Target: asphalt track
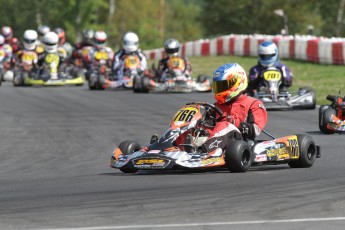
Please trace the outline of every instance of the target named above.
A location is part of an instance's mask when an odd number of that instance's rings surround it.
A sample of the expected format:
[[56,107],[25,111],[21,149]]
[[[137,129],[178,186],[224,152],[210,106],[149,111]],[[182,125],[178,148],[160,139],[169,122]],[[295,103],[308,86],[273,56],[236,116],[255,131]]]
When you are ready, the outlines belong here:
[[116,144],[128,139],[136,140],[141,144],[147,144],[152,133],[163,134],[176,110],[187,102],[196,101],[213,101],[212,94],[208,93],[176,94],[134,94],[130,91],[89,91],[86,87],[42,88],[15,88],[5,81],[0,89],[0,229],[76,229],[80,230],[105,229],[257,229],[344,229],[345,221],[345,135],[323,135],[318,131],[317,110],[309,111],[277,111],[269,112],[269,121],[266,130],[276,137],[299,133],[309,133],[322,148],[322,157],[316,161],[313,167],[305,169],[293,169],[285,165],[253,167],[248,173],[234,174],[227,171],[195,172],[190,173],[182,172],[142,172],[132,175],[124,174],[117,170],[108,167],[111,154]]

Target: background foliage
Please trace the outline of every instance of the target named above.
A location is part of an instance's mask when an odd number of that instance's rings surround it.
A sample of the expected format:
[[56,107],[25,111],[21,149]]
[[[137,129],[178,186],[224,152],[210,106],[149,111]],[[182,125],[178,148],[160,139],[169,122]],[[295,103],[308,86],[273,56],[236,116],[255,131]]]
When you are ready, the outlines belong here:
[[314,35],[327,37],[340,36],[345,36],[344,25],[344,11],[345,0],[227,0],[98,0],[0,0],[0,26],[8,25],[12,27],[16,36],[20,39],[25,29],[36,29],[38,25],[45,24],[52,28],[61,27],[66,30],[69,41],[73,43],[80,38],[80,33],[84,28],[103,29],[108,33],[110,45],[116,49],[119,45],[123,34],[127,31],[133,31],[139,34],[141,49],[147,49],[161,47],[165,39],[175,37],[182,42],[228,34],[251,34],[256,33],[278,35],[284,26],[284,18],[273,13],[277,9],[282,9],[288,20],[288,26],[290,34],[306,34],[308,25],[314,25]]

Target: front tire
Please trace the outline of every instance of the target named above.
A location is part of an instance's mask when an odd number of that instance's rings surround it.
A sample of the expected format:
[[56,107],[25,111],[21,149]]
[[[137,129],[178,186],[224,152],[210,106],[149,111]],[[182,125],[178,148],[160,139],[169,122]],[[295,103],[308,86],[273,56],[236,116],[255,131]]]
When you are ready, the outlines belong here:
[[136,93],[148,93],[150,88],[150,81],[149,77],[145,76],[141,77],[140,76],[136,76],[133,80],[133,92]]
[[247,142],[241,140],[238,140],[230,142],[225,152],[225,163],[230,172],[236,173],[237,172],[244,172],[248,171],[251,166],[253,161],[252,152],[250,147]]
[[[118,147],[124,155],[129,155],[136,151],[140,150],[141,148],[141,147],[137,142],[128,140],[120,143],[119,147]],[[127,165],[119,169],[125,173],[134,173],[138,171],[139,170],[133,167],[131,167]]]
[[315,143],[311,136],[305,135],[300,135],[302,134],[298,135],[297,134],[299,149],[299,153],[300,155],[298,160],[291,161],[287,164],[292,168],[307,168],[311,167],[314,163],[316,158],[317,152],[317,148]]
[[321,132],[325,134],[332,134],[336,133],[332,130],[329,130],[327,127],[329,120],[332,115],[336,115],[336,111],[332,108],[330,107],[325,109],[324,107],[322,111],[321,112],[322,105],[319,110],[319,116],[322,116],[320,117],[319,118],[319,127]]

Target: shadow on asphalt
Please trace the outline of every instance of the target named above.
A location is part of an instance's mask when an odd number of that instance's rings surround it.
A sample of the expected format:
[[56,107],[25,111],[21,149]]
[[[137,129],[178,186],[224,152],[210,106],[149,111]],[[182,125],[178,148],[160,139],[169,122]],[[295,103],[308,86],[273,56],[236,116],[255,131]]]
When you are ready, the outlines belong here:
[[[220,173],[224,174],[225,173],[230,173],[227,169],[223,168],[220,168],[216,169],[199,169],[177,170],[144,170],[146,171],[140,170],[135,173],[124,173],[119,170],[115,170],[117,171],[113,173],[103,173],[97,175],[110,176],[133,176],[154,175],[181,175],[185,174],[192,175],[201,175],[207,173],[219,174]],[[292,169],[286,164],[282,164],[278,165],[259,165],[253,166],[245,173],[268,171],[287,170]],[[232,173],[233,174],[242,174],[240,173]]]

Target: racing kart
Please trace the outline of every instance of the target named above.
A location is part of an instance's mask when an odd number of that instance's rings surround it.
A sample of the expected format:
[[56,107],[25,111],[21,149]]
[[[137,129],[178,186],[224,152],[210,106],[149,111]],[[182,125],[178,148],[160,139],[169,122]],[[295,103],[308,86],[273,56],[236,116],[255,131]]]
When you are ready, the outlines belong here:
[[[168,61],[168,70],[164,73],[164,77],[160,76],[153,79],[148,76],[140,77],[135,78],[133,85],[134,92],[175,92],[179,93],[188,92],[211,92],[212,88],[211,83],[208,76],[204,75],[199,75],[196,80],[191,77],[188,73],[186,73],[184,61],[181,57],[177,56],[171,56]],[[158,72],[153,65],[152,72]]]
[[[107,89],[119,89],[117,88],[132,89],[133,87],[133,79],[136,77],[141,75],[140,64],[140,59],[135,55],[128,55],[124,60],[123,72],[123,76],[121,80],[118,79],[118,77],[111,73],[111,69],[106,67],[105,62],[108,60],[107,53],[104,52],[103,54],[96,53],[96,58],[99,67],[94,68],[90,76],[89,85],[89,89],[98,89],[102,90]],[[102,59],[97,57],[106,57],[103,61]]]
[[13,72],[11,68],[11,61],[9,60],[7,60],[6,55],[4,50],[0,50],[0,87],[2,83],[2,81],[8,81],[13,79]]
[[332,95],[328,95],[327,98],[331,103],[331,105],[321,105],[319,109],[319,128],[322,133],[327,134],[340,133],[344,133],[345,131],[345,97],[338,96]]
[[50,53],[52,54],[47,54],[41,67],[33,66],[32,60],[33,56],[29,56],[32,54],[23,55],[21,63],[13,79],[13,86],[33,86],[35,85],[40,86],[60,86],[69,85],[82,86],[84,82],[84,78],[81,76],[75,77],[67,74],[62,68],[64,65],[59,66],[61,60],[60,59],[59,55],[55,53]]
[[[227,169],[231,172],[247,172],[252,166],[262,164],[282,164],[286,163],[293,168],[304,168],[311,167],[316,159],[321,157],[320,148],[310,136],[301,134],[287,136],[279,138],[275,138],[265,131],[265,133],[272,139],[268,140],[251,140],[235,139],[229,142],[224,151],[220,148],[215,148],[209,153],[203,150],[202,145],[208,140],[209,136],[207,129],[215,126],[218,121],[217,117],[223,117],[222,111],[214,105],[206,102],[199,102],[195,103],[189,103],[179,109],[172,119],[169,128],[159,139],[157,135],[153,135],[149,145],[142,147],[137,142],[130,140],[123,141],[115,149],[111,157],[110,167],[119,169],[125,173],[134,173],[140,170],[147,170],[204,169],[219,168]],[[176,140],[182,135],[186,135],[184,143],[177,145]],[[233,125],[233,130],[239,134],[239,130]]]
[[282,74],[280,70],[274,67],[269,67],[261,73],[261,76],[259,76],[263,81],[263,86],[249,93],[263,102],[267,110],[292,109],[310,109],[312,110],[316,108],[316,95],[313,89],[309,87],[305,87],[299,88],[298,92],[291,92],[285,89],[281,89],[282,81]]

